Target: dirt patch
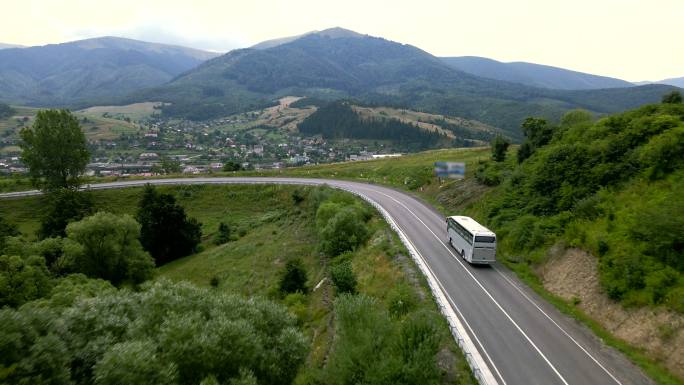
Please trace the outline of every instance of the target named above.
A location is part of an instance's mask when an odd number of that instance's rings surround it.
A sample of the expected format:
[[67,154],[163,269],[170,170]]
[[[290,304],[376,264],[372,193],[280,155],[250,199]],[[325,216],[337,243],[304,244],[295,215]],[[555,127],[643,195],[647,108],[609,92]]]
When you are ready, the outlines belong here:
[[658,308],[627,309],[607,297],[600,288],[597,258],[579,249],[563,249],[558,245],[550,250],[551,258],[539,271],[545,288],[554,294],[577,304],[580,309],[617,337],[645,350],[648,354],[664,364],[675,375],[684,378],[684,315]]

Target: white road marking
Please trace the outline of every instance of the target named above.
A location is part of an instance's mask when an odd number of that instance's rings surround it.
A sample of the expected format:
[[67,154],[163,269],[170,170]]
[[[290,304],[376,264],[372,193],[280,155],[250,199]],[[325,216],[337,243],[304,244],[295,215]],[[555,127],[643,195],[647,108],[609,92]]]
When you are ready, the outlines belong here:
[[[493,360],[489,355],[487,351],[475,333],[455,302],[448,293],[444,286],[427,262],[425,262],[425,266],[429,269],[433,277],[440,287],[442,291],[458,314],[459,318],[464,322],[470,333],[474,338],[487,358],[487,359],[493,367],[497,375],[501,380],[504,385],[506,385],[506,382],[497,367]],[[413,242],[407,237],[408,242],[410,242],[415,250],[420,256],[424,261],[426,261]],[[402,227],[400,226],[397,224],[398,227]]]
[[388,194],[375,190],[370,190],[384,195],[403,207],[410,213],[431,233],[438,239],[440,246],[441,244],[464,269],[483,291],[493,302],[530,344],[565,385],[569,385],[565,379],[556,368],[537,346],[531,339],[496,300],[472,273],[465,266],[447,246],[443,243],[441,238],[436,235],[417,215],[404,204]]
[[494,270],[499,274],[512,286],[529,302],[536,308],[549,320],[564,334],[589,357],[607,374],[618,384],[621,385],[623,384],[612,374],[595,358],[583,347],[567,332],[554,320],[545,312],[530,298],[509,278],[493,265]]

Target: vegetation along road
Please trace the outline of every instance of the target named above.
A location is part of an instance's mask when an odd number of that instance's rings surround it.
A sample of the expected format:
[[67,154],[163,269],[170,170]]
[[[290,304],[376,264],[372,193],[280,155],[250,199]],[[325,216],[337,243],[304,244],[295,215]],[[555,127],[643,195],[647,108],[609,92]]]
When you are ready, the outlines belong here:
[[[409,195],[389,188],[349,181],[299,178],[237,178],[222,178],[162,179],[105,183],[89,186],[92,190],[139,186],[148,183],[157,185],[170,184],[234,184],[267,183],[319,185],[324,184],[349,191],[362,197],[377,207],[399,234],[425,274],[442,309],[481,383],[514,385],[545,384],[651,384],[650,380],[622,355],[605,345],[587,329],[559,312],[518,281],[507,269],[499,264],[482,267],[471,266],[463,261],[447,244],[444,218],[431,207]],[[0,198],[37,195],[38,190],[0,194]]]

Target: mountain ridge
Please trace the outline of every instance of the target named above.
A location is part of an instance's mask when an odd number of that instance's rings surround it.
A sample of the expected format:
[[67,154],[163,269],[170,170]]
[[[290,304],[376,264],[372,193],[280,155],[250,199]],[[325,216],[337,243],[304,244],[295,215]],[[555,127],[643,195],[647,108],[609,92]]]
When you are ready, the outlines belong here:
[[502,62],[487,58],[474,56],[463,56],[461,57],[441,57],[444,62],[455,68],[478,76],[544,88],[570,90],[631,87],[635,84],[620,79],[604,76],[591,74],[552,66],[525,62]]

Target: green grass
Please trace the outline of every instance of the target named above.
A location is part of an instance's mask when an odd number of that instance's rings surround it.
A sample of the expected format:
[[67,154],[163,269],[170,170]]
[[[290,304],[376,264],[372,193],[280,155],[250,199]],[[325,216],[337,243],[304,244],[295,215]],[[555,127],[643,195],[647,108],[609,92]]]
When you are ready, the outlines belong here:
[[[217,290],[240,293],[247,296],[263,296],[282,302],[296,315],[302,328],[311,341],[310,357],[295,383],[303,384],[322,368],[334,342],[334,290],[328,278],[318,289],[303,297],[293,296],[282,298],[277,289],[281,272],[287,262],[296,258],[302,259],[308,274],[308,287],[313,288],[327,275],[329,260],[318,251],[314,216],[307,199],[297,205],[291,200],[294,189],[312,189],[292,186],[234,186],[200,185],[196,186],[158,186],[160,191],[173,193],[189,214],[202,222],[204,234],[200,252],[172,262],[157,269],[156,276],[179,281],[189,281],[200,286],[210,287],[212,278],[218,278]],[[475,384],[465,360],[449,333],[447,324],[440,314],[424,279],[411,260],[398,238],[376,212],[369,222],[372,235],[367,244],[354,252],[351,261],[359,282],[358,291],[376,297],[385,307],[395,287],[408,287],[414,291],[418,300],[413,311],[430,310],[441,326],[441,344],[440,363],[449,368],[442,382],[452,384]],[[43,197],[29,197],[0,201],[0,214],[19,226],[20,231],[32,239],[39,225]],[[91,191],[97,209],[122,214],[135,214],[142,187],[113,190]],[[235,240],[219,246],[214,245],[213,239],[220,221],[229,222]]]

